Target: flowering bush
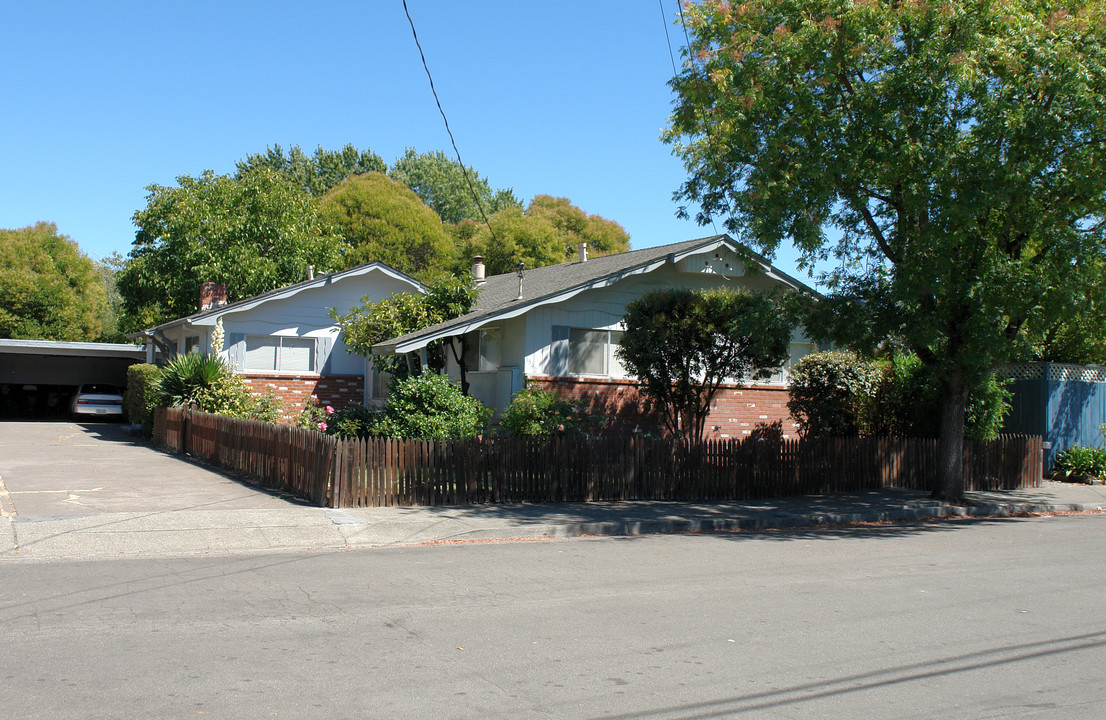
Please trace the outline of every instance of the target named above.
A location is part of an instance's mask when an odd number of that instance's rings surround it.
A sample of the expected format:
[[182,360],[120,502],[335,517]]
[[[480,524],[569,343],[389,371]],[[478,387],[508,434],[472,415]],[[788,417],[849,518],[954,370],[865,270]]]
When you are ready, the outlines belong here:
[[303,428],[313,429],[327,433],[331,416],[335,413],[335,409],[329,405],[322,405],[317,395],[313,394],[304,397],[304,407],[296,421],[296,425]]

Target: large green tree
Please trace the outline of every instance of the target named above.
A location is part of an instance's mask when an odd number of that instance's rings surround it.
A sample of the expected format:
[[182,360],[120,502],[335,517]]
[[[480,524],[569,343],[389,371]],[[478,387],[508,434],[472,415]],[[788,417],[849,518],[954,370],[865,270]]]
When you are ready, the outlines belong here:
[[385,172],[386,164],[380,156],[370,150],[359,150],[351,144],[347,144],[340,150],[326,150],[320,145],[310,157],[297,145],[292,145],[287,155],[279,144],[267,148],[264,153],[248,154],[245,159],[237,163],[237,178],[241,179],[243,175],[256,168],[266,168],[276,171],[290,180],[294,185],[315,196],[321,196],[350,176],[372,172]]
[[685,162],[689,175],[677,197],[699,207],[699,221],[725,217],[727,226],[770,253],[784,240],[793,240],[807,263],[837,255],[830,303],[855,342],[887,338],[917,353],[941,380],[940,460],[935,495],[962,496],[962,447],[967,393],[1017,350],[1027,321],[1050,325],[1048,314],[1073,305],[1057,298],[1081,294],[1089,283],[1083,260],[1102,258],[1106,181],[1106,16],[1102,2],[963,0],[928,2],[754,0],[743,4],[713,1],[691,4],[687,13],[691,44],[686,68],[671,82],[677,98],[667,138]]
[[320,200],[320,210],[323,217],[339,231],[352,248],[346,261],[349,265],[379,261],[424,280],[448,270],[454,262],[455,250],[452,236],[443,225],[436,213],[408,188],[380,173],[369,173],[351,177],[336,186]]
[[787,357],[792,328],[788,312],[768,295],[719,289],[707,290],[663,289],[649,292],[628,304],[623,320],[625,328],[616,353],[626,370],[637,379],[641,391],[659,411],[669,432],[701,441],[713,398],[722,384],[728,381],[768,377]]
[[122,254],[114,250],[110,255],[94,263],[105,295],[105,303],[101,314],[102,330],[102,335],[105,341],[112,342],[124,342],[125,338],[120,329],[120,321],[122,314],[122,299],[118,290],[117,279],[119,274],[125,267],[126,261]]
[[1021,359],[1051,362],[1106,365],[1106,260],[1099,258],[1079,258],[1075,262],[1083,264],[1090,260],[1090,265],[1082,268],[1080,273],[1092,279],[1082,287],[1082,294],[1058,293],[1051,299],[1061,305],[1031,319],[1026,326],[1026,349]]
[[176,187],[148,186],[147,206],[133,215],[138,230],[125,269],[116,277],[124,312],[122,324],[127,332],[155,325],[196,311],[200,284],[207,281],[225,283],[230,302],[302,280],[310,264],[320,273],[342,268],[346,246],[336,232],[320,218],[315,200],[275,171],[259,167],[236,180],[207,171],[199,177],[181,176]]
[[93,261],[81,252],[76,243],[68,237],[59,233],[55,223],[40,222],[32,226],[12,230],[0,229],[0,338],[41,340],[96,341],[103,339],[103,318],[106,306],[104,289]]
[[561,263],[576,257],[578,244],[586,241],[593,256],[624,252],[629,249],[629,235],[617,222],[583,211],[565,198],[537,195],[524,210],[519,207],[509,207],[492,215],[488,223],[462,222],[456,229],[461,249],[458,271],[476,255],[483,255],[488,274],[512,273],[521,262],[531,268]]
[[478,220],[509,207],[521,207],[521,203],[514,195],[511,189],[493,190],[488,181],[470,167],[466,168],[440,151],[418,153],[412,148],[407,148],[403,157],[397,159],[388,172],[389,176],[410,188],[429,206],[437,213],[443,222],[454,224],[466,219]]

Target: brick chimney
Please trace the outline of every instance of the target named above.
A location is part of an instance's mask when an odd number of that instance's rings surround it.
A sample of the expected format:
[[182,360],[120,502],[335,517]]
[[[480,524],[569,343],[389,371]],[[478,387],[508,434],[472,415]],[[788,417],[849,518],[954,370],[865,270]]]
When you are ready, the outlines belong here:
[[227,303],[226,294],[226,287],[224,283],[207,282],[201,283],[199,303],[201,312],[222,306]]

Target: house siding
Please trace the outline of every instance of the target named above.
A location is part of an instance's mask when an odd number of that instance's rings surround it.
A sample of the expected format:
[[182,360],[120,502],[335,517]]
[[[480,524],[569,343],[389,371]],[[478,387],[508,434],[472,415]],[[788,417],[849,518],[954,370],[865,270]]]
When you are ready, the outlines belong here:
[[[723,385],[715,395],[706,425],[705,436],[713,438],[743,438],[758,432],[776,434],[777,430],[785,439],[798,437],[799,428],[787,407],[789,393],[787,387],[757,385],[751,386]],[[644,411],[644,399],[633,380],[536,376],[527,378],[527,388],[558,392],[568,399],[583,403],[590,413],[606,415],[610,420],[609,430],[616,432],[628,432],[638,430],[657,433],[663,424],[659,416]]]
[[[646,275],[628,277],[611,286],[585,291],[574,297],[557,304],[536,307],[525,315],[525,340],[522,349],[524,358],[504,357],[505,364],[521,364],[527,376],[536,377],[558,376],[562,373],[553,356],[553,327],[558,326],[575,328],[619,330],[628,304],[648,292],[659,289],[676,288],[696,289],[725,288],[740,290],[761,291],[778,287],[772,279],[764,275],[745,275],[726,277],[710,272],[692,272],[686,268],[682,272],[667,266]],[[811,342],[797,330],[792,339],[793,344],[806,345]],[[684,263],[702,264],[704,255],[694,255]],[[616,374],[611,379],[628,379]],[[781,383],[785,382],[782,376],[774,379]],[[725,260],[738,265],[735,258]]]

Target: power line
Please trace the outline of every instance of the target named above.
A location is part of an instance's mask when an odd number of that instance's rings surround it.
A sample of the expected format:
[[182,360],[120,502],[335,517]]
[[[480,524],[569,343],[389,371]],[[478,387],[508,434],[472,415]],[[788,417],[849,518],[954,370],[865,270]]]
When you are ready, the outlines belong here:
[[669,53],[673,71],[673,77],[679,74],[678,73],[674,59],[674,54],[668,28],[668,22],[663,7],[663,0],[658,0],[659,7],[661,12]]
[[687,31],[687,25],[681,0],[677,0],[677,5],[681,19],[681,23],[685,37],[689,61],[691,58],[691,46],[689,37]]
[[420,44],[414,24],[407,6],[406,0],[401,0],[412,31],[413,37],[429,81],[429,85],[442,118],[456,156],[476,205],[491,235],[493,242],[498,242],[467,169],[462,160],[456,142],[441,104],[423,51]]

